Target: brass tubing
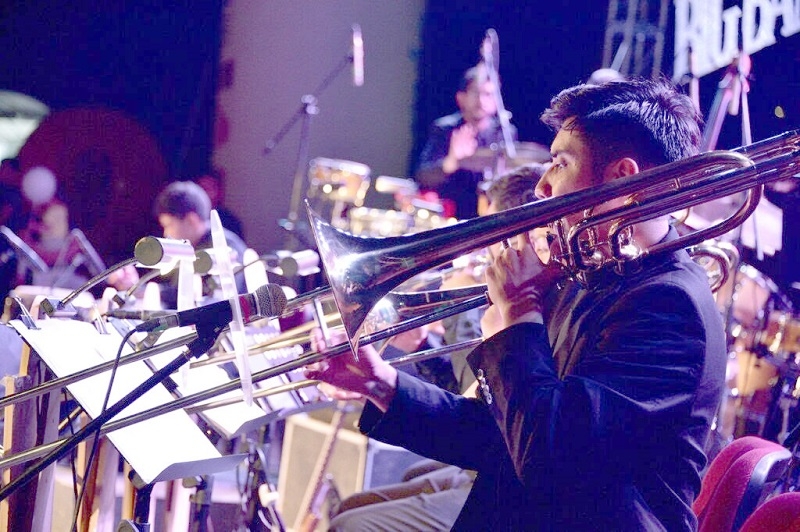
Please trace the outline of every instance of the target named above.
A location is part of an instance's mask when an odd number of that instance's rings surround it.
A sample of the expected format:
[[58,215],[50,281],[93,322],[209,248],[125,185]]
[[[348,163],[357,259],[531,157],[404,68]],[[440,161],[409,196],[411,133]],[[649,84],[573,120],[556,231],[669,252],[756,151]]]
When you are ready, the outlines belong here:
[[[219,395],[240,389],[242,383],[238,378],[218,386],[180,398],[160,406],[110,422],[100,430],[101,434],[106,434],[148,419],[209,400]],[[397,334],[487,304],[486,295],[473,298],[429,314],[414,318],[362,338],[361,343],[366,345],[385,340]],[[344,343],[332,347],[327,353],[309,352],[298,358],[255,373],[251,376],[254,383],[266,380],[313,363],[351,352],[350,343]],[[0,470],[27,462],[51,451],[67,440],[61,439],[0,459]]]
[[[69,375],[48,381],[28,390],[12,394],[0,399],[0,408],[39,396],[54,390],[110,370],[114,365],[115,361],[111,360],[103,363]],[[118,364],[123,365],[139,361],[169,350],[178,348],[190,342],[196,338],[196,334],[192,333],[140,351],[121,357]]]
[[[739,150],[709,152],[671,163],[566,195],[535,202],[487,216],[464,221],[450,226],[407,236],[376,238],[357,237],[336,229],[307,207],[322,262],[349,338],[356,338],[366,317],[379,300],[396,287],[420,273],[462,255],[532,229],[556,222],[566,216],[588,211],[611,200],[625,198],[633,200],[627,205],[614,210],[616,224],[621,228],[679,210],[687,205],[695,205],[757,187],[765,183],[797,174],[800,137],[794,130]],[[592,251],[583,249],[578,242],[578,234],[610,221],[607,215],[592,218],[590,214],[570,235],[559,235],[565,254],[554,258],[573,276],[598,267],[584,256]],[[679,240],[680,247],[727,232],[746,216],[745,211],[696,235]],[[620,263],[632,261],[651,251],[641,250],[639,255],[606,257],[604,261]],[[619,243],[612,243],[612,251],[620,253]],[[657,250],[665,253],[672,243]]]
[[[420,362],[461,350],[474,348],[482,342],[483,338],[471,339],[454,344],[412,353],[388,360],[389,364],[396,367],[403,364]],[[254,391],[252,398],[263,398],[319,384],[318,380],[307,379],[299,381],[276,386],[266,389]],[[200,413],[206,410],[243,402],[243,396],[237,396],[216,401],[212,403],[204,403],[186,408],[186,412],[190,414]]]

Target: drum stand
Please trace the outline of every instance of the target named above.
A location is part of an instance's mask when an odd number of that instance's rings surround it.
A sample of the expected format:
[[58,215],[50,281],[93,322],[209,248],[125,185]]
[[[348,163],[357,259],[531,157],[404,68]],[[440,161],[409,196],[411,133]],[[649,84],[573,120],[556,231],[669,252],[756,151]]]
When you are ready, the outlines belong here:
[[777,438],[778,443],[784,442],[788,435],[792,426],[791,423],[790,415],[798,405],[800,397],[800,375],[795,371],[792,375],[783,382],[779,398],[778,397],[777,406],[781,413],[781,428]]

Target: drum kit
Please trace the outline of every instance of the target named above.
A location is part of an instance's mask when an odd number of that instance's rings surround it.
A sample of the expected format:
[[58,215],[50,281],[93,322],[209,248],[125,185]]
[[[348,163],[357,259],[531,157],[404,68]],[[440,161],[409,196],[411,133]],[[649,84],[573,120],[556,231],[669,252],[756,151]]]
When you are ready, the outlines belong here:
[[[383,209],[364,206],[365,198],[371,182],[371,168],[364,164],[347,160],[316,157],[309,162],[308,170],[309,188],[308,197],[315,202],[314,207],[337,228],[358,236],[377,237],[398,236],[420,232],[452,224],[458,220],[444,215],[445,209],[438,197],[422,193],[414,180],[381,175],[376,179],[374,187],[377,192],[393,195],[394,209]],[[536,162],[542,163],[550,160],[549,148],[534,142],[515,142],[515,156],[512,160],[506,156],[506,152],[497,145],[477,149],[473,155],[460,161],[460,166],[465,169],[483,173],[486,178],[475,194],[480,194],[492,179],[509,169]]]
[[[727,336],[728,356],[725,393],[716,422],[716,435],[724,442],[747,434],[780,441],[797,422],[800,411],[797,407],[800,396],[800,312],[789,293],[781,289],[763,270],[778,262],[775,258],[767,259],[781,249],[781,213],[777,207],[762,197],[754,212],[740,227],[710,242],[712,249],[724,250],[734,271],[713,289],[717,306],[724,321]],[[743,202],[741,194],[715,200],[691,209],[673,213],[678,231],[703,229],[719,219],[724,219]]]
[[749,264],[742,263],[728,280],[715,294],[717,305],[725,321],[728,335],[729,355],[726,374],[726,391],[717,420],[716,431],[725,441],[748,434],[781,441],[796,422],[794,418],[800,396],[800,317],[788,298],[768,276]]
[[380,175],[375,181],[376,191],[394,196],[394,209],[383,209],[364,206],[365,198],[371,182],[371,168],[364,164],[345,160],[316,157],[309,162],[309,197],[314,203],[314,208],[330,221],[333,226],[359,236],[379,237],[404,235],[443,226],[456,221],[441,215],[443,210],[440,202],[420,196],[417,184],[412,180]]

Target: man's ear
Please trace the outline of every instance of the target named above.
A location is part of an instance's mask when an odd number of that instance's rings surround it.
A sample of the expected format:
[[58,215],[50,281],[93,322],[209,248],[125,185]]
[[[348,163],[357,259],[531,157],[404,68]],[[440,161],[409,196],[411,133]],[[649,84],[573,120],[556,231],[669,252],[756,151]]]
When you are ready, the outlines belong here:
[[193,226],[197,226],[204,223],[203,222],[203,221],[197,212],[188,212],[185,217],[185,219],[189,220],[190,222]]
[[629,157],[625,157],[616,160],[606,166],[604,180],[606,182],[623,177],[635,174],[641,172],[637,162],[633,159]]
[[464,100],[466,97],[466,92],[462,91],[457,91],[455,97],[456,104],[459,109],[463,109],[464,104]]

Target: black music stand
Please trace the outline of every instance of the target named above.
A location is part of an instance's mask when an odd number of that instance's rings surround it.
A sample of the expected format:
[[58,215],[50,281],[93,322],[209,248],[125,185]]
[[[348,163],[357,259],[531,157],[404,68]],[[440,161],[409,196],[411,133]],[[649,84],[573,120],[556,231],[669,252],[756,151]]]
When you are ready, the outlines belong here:
[[[201,326],[197,330],[197,336],[180,355],[141,383],[104,411],[95,414],[94,419],[79,431],[49,452],[21,474],[0,489],[0,501],[5,499],[44,470],[71,451],[80,443],[100,430],[108,422],[145,394],[154,388],[191,359],[201,355],[210,349],[219,333],[219,327]],[[90,323],[52,319],[39,322],[41,328],[37,330],[30,329],[21,322],[11,322],[25,341],[42,356],[43,352],[50,351],[48,345],[56,339],[63,343],[64,339],[75,335],[75,329],[82,327],[77,336],[81,342],[88,343],[90,332],[94,329]],[[243,459],[243,455],[221,456],[214,448],[214,452],[192,451],[196,459],[180,464],[174,464],[164,469],[154,469],[149,465],[147,483],[184,477],[191,474],[191,470],[216,472],[232,468]],[[131,441],[130,434],[112,434],[109,438],[122,438],[114,445],[118,447],[124,441]],[[139,438],[138,445],[126,444],[130,453],[142,452],[142,443]],[[198,430],[199,442],[211,445],[192,421],[191,426]],[[59,357],[50,359],[48,366],[57,366]],[[87,408],[87,412],[98,408]],[[114,382],[121,384],[121,379]],[[127,461],[133,461],[126,456]]]

